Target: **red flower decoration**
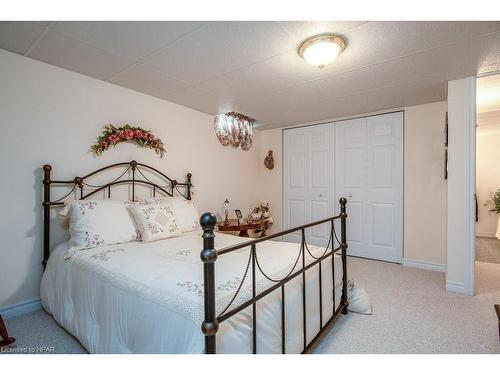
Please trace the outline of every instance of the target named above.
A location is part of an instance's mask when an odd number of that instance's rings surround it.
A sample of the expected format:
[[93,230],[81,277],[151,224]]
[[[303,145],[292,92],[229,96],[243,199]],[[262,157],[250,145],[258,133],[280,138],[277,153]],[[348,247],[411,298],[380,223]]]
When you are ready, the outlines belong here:
[[142,147],[149,148],[153,150],[162,157],[164,156],[165,150],[163,143],[160,139],[154,136],[150,131],[128,125],[118,128],[110,124],[104,127],[105,129],[102,134],[97,138],[97,142],[91,146],[91,150],[96,156],[100,156],[105,151],[119,143],[126,142],[133,142]]

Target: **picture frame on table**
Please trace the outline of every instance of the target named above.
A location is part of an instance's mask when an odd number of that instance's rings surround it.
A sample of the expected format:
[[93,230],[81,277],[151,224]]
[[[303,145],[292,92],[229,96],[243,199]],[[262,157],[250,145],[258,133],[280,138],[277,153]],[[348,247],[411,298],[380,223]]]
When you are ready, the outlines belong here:
[[240,224],[241,222],[242,224],[243,218],[243,214],[242,216],[241,210],[237,209],[235,209],[235,213],[237,218],[238,224],[239,226]]

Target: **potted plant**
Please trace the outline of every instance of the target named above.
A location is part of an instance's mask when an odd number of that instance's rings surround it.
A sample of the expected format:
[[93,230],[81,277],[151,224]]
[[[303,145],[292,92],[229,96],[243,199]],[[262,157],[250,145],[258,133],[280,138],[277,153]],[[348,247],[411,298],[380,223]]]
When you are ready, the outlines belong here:
[[[490,197],[489,198],[485,203],[484,205],[490,207],[489,213],[490,212],[495,212],[495,214],[499,214],[500,212],[500,190],[499,188],[496,192],[492,193],[490,193]],[[500,238],[500,217],[499,215],[497,226],[496,236],[499,240]]]

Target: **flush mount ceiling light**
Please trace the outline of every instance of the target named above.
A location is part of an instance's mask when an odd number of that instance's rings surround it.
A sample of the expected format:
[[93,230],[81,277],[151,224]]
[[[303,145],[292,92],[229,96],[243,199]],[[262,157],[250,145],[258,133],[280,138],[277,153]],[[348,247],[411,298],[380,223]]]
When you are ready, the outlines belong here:
[[336,59],[336,58],[345,48],[346,44],[344,39],[338,35],[328,34],[315,36],[304,41],[300,46],[298,51],[299,55],[305,59],[310,64],[322,68]]

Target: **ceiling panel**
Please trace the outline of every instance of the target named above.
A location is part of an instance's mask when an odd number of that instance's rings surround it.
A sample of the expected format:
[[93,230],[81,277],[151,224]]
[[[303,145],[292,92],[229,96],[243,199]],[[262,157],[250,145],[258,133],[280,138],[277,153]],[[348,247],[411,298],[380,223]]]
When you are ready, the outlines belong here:
[[165,99],[169,95],[178,90],[187,88],[189,86],[183,82],[167,76],[161,72],[149,67],[146,67],[141,64],[136,64],[113,77],[110,82],[148,94]]
[[327,73],[332,74],[343,72],[404,56],[439,46],[472,38],[479,35],[493,32],[500,29],[500,22],[371,22],[344,33],[347,40],[347,47],[334,63],[324,68]]
[[237,100],[243,98],[281,89],[297,85],[305,82],[327,77],[323,71],[306,63],[303,59],[299,58],[296,51],[289,51],[256,64],[235,71],[218,78],[214,78],[196,86],[198,88],[202,90],[213,94],[221,100],[226,101]]
[[[41,60],[48,63],[104,80],[211,114],[234,110],[255,118],[267,127],[286,126],[441,100],[445,98],[446,81],[486,72],[494,72],[500,68],[500,22],[380,22],[340,21],[322,22],[287,22],[0,22],[0,47]],[[347,48],[333,63],[322,69],[308,65],[296,52],[300,42],[310,36],[325,32],[341,33],[347,40]]]
[[43,32],[49,23],[50,22],[13,22],[8,21],[4,22],[0,22],[0,48],[3,48],[7,50],[21,54],[25,54],[31,46]]
[[203,22],[128,22],[117,21],[113,22],[57,22],[54,28],[54,30],[68,36],[131,61],[136,61],[169,44],[186,34],[201,26]]
[[277,22],[210,22],[205,26],[192,33],[166,48],[159,53],[145,59],[145,63],[166,72],[171,76],[192,83],[198,83],[276,55],[296,47],[296,43],[280,26]]
[[70,70],[100,79],[106,79],[118,73],[131,63],[129,62],[103,51],[85,44],[66,37],[50,30],[36,45],[29,54],[30,57]]
[[299,43],[312,36],[325,33],[335,33],[339,34],[347,31],[364,24],[369,23],[366,21],[318,21],[320,22],[312,21],[281,21],[280,23],[285,30]]

